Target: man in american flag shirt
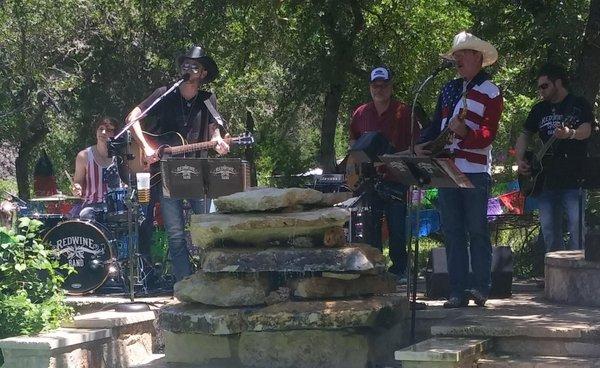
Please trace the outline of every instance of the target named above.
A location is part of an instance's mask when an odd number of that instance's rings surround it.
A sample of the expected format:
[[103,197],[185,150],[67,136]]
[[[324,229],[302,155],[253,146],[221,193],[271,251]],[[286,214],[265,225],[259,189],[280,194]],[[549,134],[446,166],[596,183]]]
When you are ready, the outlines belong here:
[[[492,143],[497,133],[499,120],[503,109],[503,98],[500,90],[491,80],[482,68],[492,64],[497,60],[497,51],[491,44],[463,31],[455,36],[452,47],[448,53],[441,56],[455,61],[457,71],[460,77],[449,82],[443,87],[439,96],[436,112],[432,124],[422,133],[421,142],[414,150],[419,154],[429,154],[423,147],[426,143],[434,139],[447,127],[454,133],[452,140],[446,147],[452,154],[455,164],[471,180],[474,189],[444,188],[439,190],[439,204],[441,213],[446,250],[450,287],[450,297],[443,307],[450,308],[466,307],[472,298],[477,306],[483,307],[487,300],[491,285],[491,265],[492,251],[487,219],[487,205],[491,183],[491,155]],[[473,283],[469,284],[469,257],[467,246],[470,250],[470,264],[474,274]]]

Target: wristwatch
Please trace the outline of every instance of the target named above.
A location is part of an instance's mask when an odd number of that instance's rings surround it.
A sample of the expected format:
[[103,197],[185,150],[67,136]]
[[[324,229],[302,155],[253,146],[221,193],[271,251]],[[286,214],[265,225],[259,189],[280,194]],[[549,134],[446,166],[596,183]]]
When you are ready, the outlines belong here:
[[575,139],[576,131],[576,129],[571,129],[571,133],[570,134],[569,139]]

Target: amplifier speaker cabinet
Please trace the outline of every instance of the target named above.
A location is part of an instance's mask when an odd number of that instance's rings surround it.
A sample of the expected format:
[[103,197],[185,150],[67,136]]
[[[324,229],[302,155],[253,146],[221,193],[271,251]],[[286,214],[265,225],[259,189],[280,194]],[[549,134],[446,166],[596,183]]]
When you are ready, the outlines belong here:
[[215,198],[247,190],[250,186],[250,168],[248,162],[240,159],[232,158],[208,158],[206,161],[207,166],[206,176],[208,184],[208,198]]
[[[512,250],[507,246],[494,246],[492,256],[492,271],[491,276],[492,280],[490,294],[490,298],[509,298],[512,294],[513,260]],[[425,296],[431,299],[449,298],[449,284],[446,253],[445,247],[432,248],[428,260],[425,274],[426,284],[426,291]],[[472,270],[469,270],[470,277],[472,278]]]
[[178,199],[190,198],[203,199],[205,195],[211,198],[228,195],[246,190],[250,185],[250,170],[247,161],[234,158],[185,158],[173,157],[161,161],[161,169],[163,189],[163,196]]

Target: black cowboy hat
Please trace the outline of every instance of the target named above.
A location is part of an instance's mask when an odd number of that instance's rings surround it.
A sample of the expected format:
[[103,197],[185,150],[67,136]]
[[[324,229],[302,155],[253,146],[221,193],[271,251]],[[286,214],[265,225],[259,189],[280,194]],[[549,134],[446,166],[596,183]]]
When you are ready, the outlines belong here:
[[192,46],[186,53],[178,57],[178,64],[180,67],[184,60],[185,59],[192,59],[198,61],[207,71],[207,75],[202,82],[207,83],[213,81],[217,77],[219,73],[218,68],[215,62],[211,57],[207,55],[204,49],[200,46]]

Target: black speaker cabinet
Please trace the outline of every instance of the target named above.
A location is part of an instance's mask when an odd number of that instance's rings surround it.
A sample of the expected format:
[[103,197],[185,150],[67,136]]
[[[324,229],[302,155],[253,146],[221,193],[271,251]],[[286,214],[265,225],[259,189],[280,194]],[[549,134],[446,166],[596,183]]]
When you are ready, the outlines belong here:
[[[491,283],[490,298],[509,298],[512,294],[513,260],[512,250],[507,246],[493,246],[492,261]],[[449,298],[449,285],[446,252],[445,246],[432,249],[428,259],[425,275],[426,283],[426,291],[425,296],[431,299]],[[470,274],[472,277],[472,270],[470,269]]]
[[194,199],[205,199],[205,187],[203,173],[203,168],[202,159],[196,158],[187,158],[173,157],[165,160],[161,160],[161,170],[163,193],[164,197],[183,199],[183,198]]
[[236,158],[184,158],[174,157],[161,161],[161,169],[164,197],[184,199],[189,198],[204,199],[206,194],[209,199],[244,191],[250,186],[250,170],[247,162]]
[[234,158],[210,158],[206,159],[207,167],[206,175],[208,184],[208,198],[215,198],[228,195],[239,192],[245,191],[250,185],[250,168],[247,161]]

